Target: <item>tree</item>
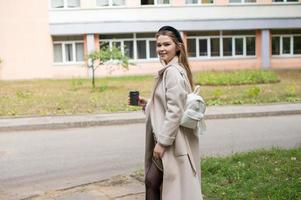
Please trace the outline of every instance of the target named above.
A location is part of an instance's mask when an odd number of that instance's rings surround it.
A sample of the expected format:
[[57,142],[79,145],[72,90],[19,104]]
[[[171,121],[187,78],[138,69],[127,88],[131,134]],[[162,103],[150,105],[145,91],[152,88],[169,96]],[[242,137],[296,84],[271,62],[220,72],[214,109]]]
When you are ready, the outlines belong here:
[[92,71],[92,84],[93,90],[95,87],[95,70],[99,67],[103,65],[121,65],[125,68],[128,69],[129,62],[128,61],[128,57],[122,54],[122,53],[118,47],[114,46],[112,48],[106,47],[103,48],[99,51],[95,51],[91,52],[88,56],[88,66]]

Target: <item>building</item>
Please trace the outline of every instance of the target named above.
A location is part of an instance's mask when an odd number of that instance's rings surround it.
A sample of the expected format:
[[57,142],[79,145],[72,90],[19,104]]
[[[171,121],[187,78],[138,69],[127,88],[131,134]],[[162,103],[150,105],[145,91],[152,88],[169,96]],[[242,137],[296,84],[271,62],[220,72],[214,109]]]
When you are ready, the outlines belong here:
[[301,68],[301,0],[28,0],[24,1],[12,0],[8,1],[0,0],[0,66],[0,79],[4,80],[11,79],[52,78],[89,77],[89,71],[86,62],[86,57],[89,52],[113,44],[119,46],[124,53],[129,56],[136,65],[131,67],[128,71],[121,68],[96,70],[98,75],[105,75],[144,74],[154,72],[160,68],[155,51],[154,33],[163,25],[171,25],[180,30],[188,49],[190,59],[193,70],[214,69],[219,70],[253,68]]

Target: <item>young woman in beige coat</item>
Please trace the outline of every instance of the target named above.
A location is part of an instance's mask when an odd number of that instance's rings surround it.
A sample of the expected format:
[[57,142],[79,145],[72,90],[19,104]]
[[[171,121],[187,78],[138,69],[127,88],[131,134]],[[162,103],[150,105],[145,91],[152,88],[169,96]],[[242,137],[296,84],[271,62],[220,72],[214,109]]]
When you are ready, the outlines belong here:
[[162,64],[163,68],[158,72],[151,97],[148,101],[141,97],[138,104],[145,109],[146,117],[146,138],[145,161],[145,172],[146,200],[202,200],[200,185],[200,170],[199,141],[191,129],[180,127],[180,121],[183,113],[187,95],[193,90],[192,74],[187,59],[183,41],[179,33],[175,28],[168,26],[161,27],[156,35],[156,50]]

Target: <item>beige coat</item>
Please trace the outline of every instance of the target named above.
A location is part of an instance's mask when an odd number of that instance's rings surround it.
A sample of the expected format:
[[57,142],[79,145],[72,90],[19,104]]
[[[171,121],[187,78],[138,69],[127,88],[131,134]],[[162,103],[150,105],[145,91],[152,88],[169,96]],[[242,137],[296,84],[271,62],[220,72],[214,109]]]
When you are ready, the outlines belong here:
[[[145,175],[151,165],[154,146],[154,139],[152,134],[155,134],[157,139],[160,144],[167,146],[166,151],[162,159],[164,171],[163,175],[162,200],[201,200],[202,198],[200,186],[200,169],[199,142],[198,138],[193,134],[192,130],[185,128],[179,126],[181,117],[182,116],[187,95],[191,90],[187,80],[183,77],[181,73],[186,73],[184,69],[179,65],[177,56],[159,71],[155,81],[153,92],[149,101],[146,107],[146,134],[145,167]],[[164,84],[161,80],[165,79]]]

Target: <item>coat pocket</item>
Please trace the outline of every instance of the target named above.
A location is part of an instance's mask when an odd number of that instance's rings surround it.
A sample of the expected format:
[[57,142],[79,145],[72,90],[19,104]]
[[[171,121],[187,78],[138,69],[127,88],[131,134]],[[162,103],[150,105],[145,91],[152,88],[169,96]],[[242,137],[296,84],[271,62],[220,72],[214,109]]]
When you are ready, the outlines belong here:
[[184,134],[179,128],[179,131],[175,139],[174,144],[175,145],[174,150],[175,156],[181,156],[186,155],[188,154],[188,150],[186,141],[185,140]]

